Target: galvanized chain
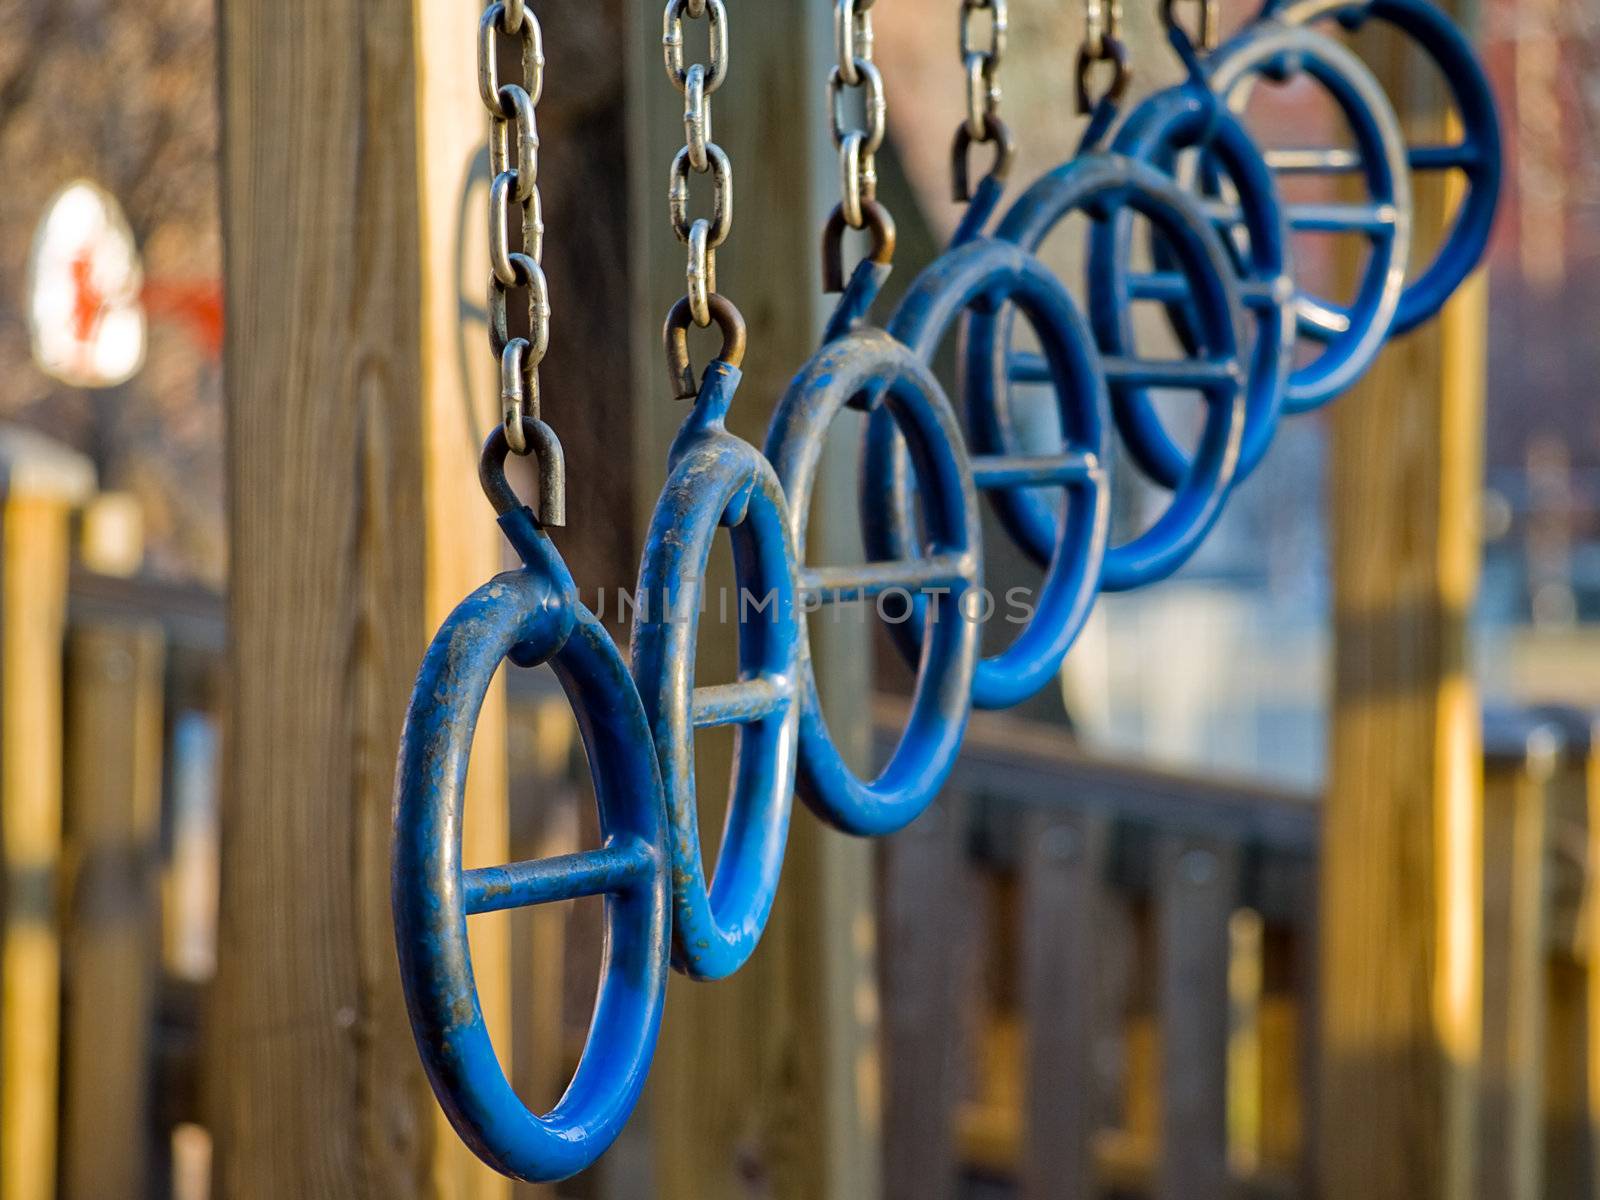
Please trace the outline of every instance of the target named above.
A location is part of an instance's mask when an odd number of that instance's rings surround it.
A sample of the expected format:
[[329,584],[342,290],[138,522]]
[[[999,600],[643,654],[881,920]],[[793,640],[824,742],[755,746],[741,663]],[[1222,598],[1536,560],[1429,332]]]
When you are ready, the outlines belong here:
[[[887,105],[883,79],[873,60],[874,38],[870,11],[876,0],[835,0],[835,30],[838,61],[829,74],[829,90],[832,136],[840,155],[841,209],[846,225],[859,230],[867,225],[866,211],[877,198],[876,154],[883,144],[887,133]],[[847,90],[861,92],[865,127],[851,127],[841,105]]]
[[[970,139],[979,142],[989,140],[992,123],[999,118],[1002,96],[998,73],[1005,53],[1008,33],[1007,0],[963,0],[960,27],[960,50],[966,77],[967,108],[966,127]],[[979,13],[990,13],[987,46],[978,40]]]
[[[995,153],[991,176],[1003,182],[1015,153],[1010,131],[1000,116],[1002,94],[998,75],[1008,40],[1008,0],[962,0],[959,44],[966,85],[966,117],[956,136],[952,156],[954,197],[959,204],[972,200],[968,155],[973,144],[993,144]],[[982,13],[988,13],[987,36],[983,37]]]
[[[492,270],[489,293],[489,328],[491,344],[500,361],[504,432],[511,449],[520,456],[531,453],[523,422],[539,420],[539,366],[548,350],[550,311],[547,281],[541,265],[544,228],[538,182],[539,140],[535,113],[543,88],[544,57],[541,26],[523,0],[497,0],[486,8],[479,22],[478,73],[480,95],[491,116],[490,155],[489,249]],[[498,54],[501,38],[515,39],[520,51],[521,80],[510,82],[501,81]],[[510,294],[518,290],[526,292],[528,337],[511,337],[509,316]],[[512,232],[513,204],[519,211],[520,249],[513,249]]]
[[[1120,35],[1123,11],[1122,0],[1086,0],[1084,39],[1077,58],[1077,95],[1080,112],[1089,113],[1102,101],[1114,103],[1122,98],[1131,79],[1128,50]],[[1113,74],[1105,89],[1096,98],[1090,87],[1091,76],[1098,63],[1111,63]]]
[[[732,165],[727,155],[713,139],[711,97],[726,79],[729,62],[728,18],[723,0],[668,0],[663,17],[663,49],[667,74],[684,97],[685,144],[675,157],[670,171],[669,206],[674,233],[688,248],[686,292],[693,321],[703,329],[713,322],[711,298],[717,291],[715,253],[731,232],[734,208]],[[710,62],[686,65],[684,17],[707,20]],[[712,216],[690,219],[689,208],[691,173],[712,176]]]

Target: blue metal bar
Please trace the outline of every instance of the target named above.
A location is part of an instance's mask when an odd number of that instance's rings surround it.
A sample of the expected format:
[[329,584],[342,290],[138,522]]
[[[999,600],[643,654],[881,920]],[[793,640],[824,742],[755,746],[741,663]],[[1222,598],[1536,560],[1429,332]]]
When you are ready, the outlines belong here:
[[1268,166],[1275,172],[1286,174],[1325,174],[1352,173],[1362,169],[1363,161],[1359,151],[1350,148],[1318,147],[1270,148],[1263,153]]
[[752,724],[784,712],[792,699],[792,692],[770,677],[764,676],[755,679],[729,684],[701,686],[695,689],[692,696],[692,723],[696,729],[732,725]]
[[475,915],[571,899],[621,892],[649,879],[656,868],[649,846],[639,838],[628,838],[601,849],[462,872],[466,914]]
[[802,594],[808,600],[820,598],[826,602],[844,603],[874,598],[892,590],[914,591],[920,589],[957,588],[970,581],[973,569],[968,554],[940,554],[930,556],[848,566],[804,569],[801,573]]
[[1234,361],[1216,362],[1192,359],[1158,360],[1117,356],[1102,359],[1106,379],[1117,386],[1191,388],[1210,390],[1237,385],[1240,379],[1240,367]]
[[1415,146],[1408,150],[1408,164],[1415,170],[1467,169],[1479,165],[1483,159],[1481,148],[1473,143],[1459,143],[1448,145]]
[[[1348,203],[1302,203],[1286,205],[1285,210],[1291,230],[1302,232],[1338,233],[1355,232],[1373,235],[1392,232],[1397,220],[1395,205],[1384,203],[1370,204]],[[1205,206],[1208,215],[1216,226],[1230,230],[1243,224],[1243,215],[1238,206],[1220,202],[1209,202]]]
[[1055,455],[990,455],[973,457],[972,465],[975,482],[980,489],[1000,489],[1018,487],[1077,485],[1091,481],[1101,470],[1100,457],[1090,452],[1074,451]]
[[1352,312],[1347,308],[1303,294],[1295,297],[1295,310],[1300,322],[1300,331],[1311,340],[1327,343],[1349,332],[1353,324]]
[[[1130,297],[1136,301],[1153,301],[1169,304],[1181,303],[1189,299],[1192,294],[1188,283],[1181,272],[1175,270],[1129,273]],[[1239,294],[1246,307],[1254,311],[1268,311],[1276,308],[1279,302],[1275,281],[1252,277],[1241,277],[1237,282]]]
[[1286,206],[1290,228],[1297,231],[1337,233],[1344,232],[1358,232],[1370,234],[1380,234],[1392,231],[1397,221],[1397,212],[1394,205],[1386,203],[1373,204],[1328,203],[1324,204],[1293,204]]

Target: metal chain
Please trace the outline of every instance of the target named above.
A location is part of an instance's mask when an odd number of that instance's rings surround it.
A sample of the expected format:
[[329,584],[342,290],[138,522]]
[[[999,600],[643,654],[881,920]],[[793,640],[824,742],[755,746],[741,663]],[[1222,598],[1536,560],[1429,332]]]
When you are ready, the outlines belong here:
[[[548,350],[550,311],[547,281],[541,265],[544,229],[538,182],[539,140],[535,113],[543,88],[544,57],[541,26],[523,0],[497,0],[486,8],[479,22],[478,73],[480,96],[491,117],[490,154],[489,247],[490,251],[489,328],[491,345],[501,364],[503,423],[508,446],[519,455],[531,453],[523,422],[539,420],[539,366]],[[520,48],[521,80],[507,83],[500,79],[498,52],[501,37],[515,39]],[[510,337],[510,293],[525,290],[528,316],[528,337]],[[520,250],[513,249],[511,229],[514,204],[520,211]]]
[[[988,141],[991,122],[999,118],[1002,96],[998,73],[1006,50],[1008,31],[1007,0],[963,0],[960,27],[960,50],[967,82],[967,105],[966,128],[971,141]],[[977,14],[988,11],[991,18],[987,47],[981,46],[976,36]]]
[[[668,196],[670,214],[675,235],[689,248],[686,281],[690,312],[696,325],[704,329],[713,322],[711,296],[717,292],[715,254],[731,232],[734,200],[732,166],[727,154],[713,141],[711,97],[726,78],[729,61],[728,17],[723,0],[668,0],[663,17],[663,49],[667,75],[685,98],[684,120],[685,144],[672,161]],[[710,63],[685,64],[684,17],[708,20]],[[712,216],[689,219],[690,173],[712,176]]]
[[[1002,94],[998,76],[1008,41],[1008,0],[962,0],[959,44],[966,85],[966,118],[957,132],[952,153],[954,197],[958,203],[968,203],[972,197],[968,159],[973,144],[994,144],[995,155],[991,176],[1003,182],[1010,169],[1015,149],[1011,134],[1000,114]],[[979,13],[989,13],[988,39],[981,39]]]
[[[1086,0],[1084,40],[1077,56],[1077,95],[1080,112],[1088,113],[1102,100],[1114,103],[1122,98],[1131,79],[1127,47],[1120,36],[1123,11],[1122,0]],[[1111,64],[1113,73],[1108,85],[1098,98],[1093,95],[1089,80],[1096,65],[1103,62]]]
[[[835,0],[835,32],[838,61],[831,71],[828,86],[833,140],[840,153],[841,209],[846,224],[858,230],[867,224],[866,209],[875,201],[877,188],[876,155],[885,140],[887,128],[887,105],[883,79],[873,60],[874,40],[870,11],[876,0]],[[865,128],[850,128],[841,103],[847,90],[861,91],[865,116]]]

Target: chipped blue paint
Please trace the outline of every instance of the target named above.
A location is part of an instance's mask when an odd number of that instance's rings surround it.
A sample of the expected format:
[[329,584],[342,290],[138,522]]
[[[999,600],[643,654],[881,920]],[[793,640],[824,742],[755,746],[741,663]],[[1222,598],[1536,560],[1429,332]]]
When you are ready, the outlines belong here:
[[[1038,260],[1014,244],[982,238],[964,243],[939,258],[916,279],[886,328],[926,364],[961,317],[972,309],[975,321],[991,318],[1002,304],[1015,305],[1039,337],[1065,435],[1059,453],[1022,458],[993,454],[972,457],[976,485],[1008,493],[1054,483],[1066,494],[1065,516],[1047,562],[1033,617],[1005,650],[976,664],[972,700],[981,708],[1005,708],[1023,702],[1051,682],[1089,615],[1100,584],[1109,531],[1107,387],[1090,326],[1064,288]],[[921,555],[909,501],[904,445],[889,409],[876,407],[864,433],[860,513],[867,554],[875,558],[904,559]],[[1005,383],[995,356],[968,355],[964,388],[970,413],[994,409],[988,397]],[[909,664],[918,663],[925,634],[926,602],[912,604],[908,619],[888,626],[893,639]]]
[[[1233,255],[1240,291],[1251,319],[1245,410],[1238,471],[1240,480],[1251,472],[1269,449],[1288,395],[1296,332],[1286,221],[1275,180],[1255,142],[1200,76],[1146,98],[1126,119],[1111,144],[1112,151],[1149,163],[1169,176],[1183,151],[1204,147],[1235,192],[1248,242],[1245,253]],[[1135,344],[1133,301],[1159,296],[1161,285],[1173,285],[1183,298],[1189,291],[1176,270],[1162,276],[1134,271],[1134,213],[1125,207],[1091,229],[1088,279],[1091,308],[1100,314],[1107,352],[1127,355]],[[1120,434],[1131,457],[1150,478],[1168,488],[1176,487],[1191,468],[1192,456],[1164,429],[1148,388],[1133,386],[1120,390],[1114,411]]]
[[[765,927],[778,887],[791,813],[805,648],[796,601],[795,562],[788,510],[773,468],[757,449],[726,431],[725,418],[741,375],[738,368],[718,358],[704,372],[694,409],[676,437],[669,456],[669,476],[650,525],[641,567],[632,644],[632,667],[661,768],[668,812],[673,904],[673,963],[696,979],[719,979],[737,970],[754,950]],[[739,681],[728,685],[697,687],[693,676],[707,560],[719,526],[731,537],[739,594],[734,619],[739,643]],[[708,889],[697,815],[694,740],[696,730],[716,725],[737,726],[734,773],[724,834],[713,881]]]
[[1392,330],[1400,335],[1431,319],[1483,259],[1500,198],[1503,169],[1503,145],[1497,106],[1486,72],[1468,37],[1440,8],[1424,0],[1270,0],[1262,11],[1290,25],[1332,18],[1351,30],[1371,19],[1393,25],[1435,62],[1446,85],[1462,126],[1461,140],[1451,145],[1410,147],[1407,157],[1412,171],[1459,170],[1465,176],[1466,190],[1449,229],[1429,265],[1404,287]]
[[[819,460],[831,424],[846,406],[884,405],[906,441],[917,478],[926,556],[910,561],[841,568],[801,568],[801,586],[808,594],[835,601],[877,595],[891,587],[939,587],[923,637],[909,722],[887,766],[874,780],[862,779],[846,764],[828,728],[809,665],[803,675],[797,782],[802,796],[820,818],[858,836],[890,833],[913,821],[935,797],[954,767],[970,713],[972,684],[978,649],[978,625],[961,617],[964,596],[982,583],[982,552],[972,471],[950,403],[928,369],[907,347],[879,329],[860,328],[829,341],[796,376],[775,411],[765,448],[786,496],[798,563],[806,563],[806,531]],[[872,282],[858,267],[854,280]]]
[[[1220,515],[1235,478],[1246,415],[1239,347],[1245,317],[1235,272],[1221,240],[1198,201],[1156,168],[1119,154],[1089,150],[1043,176],[1019,198],[996,227],[995,236],[1035,252],[1061,223],[1077,213],[1100,222],[1128,209],[1145,216],[1169,248],[1188,293],[1194,298],[1196,344],[1187,358],[1172,364],[1122,356],[1117,314],[1102,303],[1091,307],[1090,318],[1102,352],[1114,353],[1102,359],[1114,412],[1154,379],[1198,391],[1206,400],[1206,416],[1196,451],[1176,484],[1168,506],[1147,530],[1107,551],[1101,587],[1110,592],[1145,586],[1170,575],[1193,554]],[[1036,356],[1012,354],[1011,307],[998,316],[975,311],[968,325],[968,382],[993,378],[992,362],[1008,358],[1011,380],[1049,379]],[[1058,518],[1046,498],[1027,488],[992,491],[998,512],[1014,539],[1039,563],[1049,563],[1059,537]],[[1008,386],[981,386],[966,397],[976,446],[1000,454],[1018,445],[1010,420]]]
[[[1241,102],[1258,80],[1307,80],[1323,91],[1340,111],[1351,134],[1354,157],[1351,168],[1365,195],[1359,202],[1330,205],[1285,205],[1289,229],[1356,234],[1368,242],[1351,302],[1344,306],[1300,288],[1296,297],[1301,335],[1325,345],[1321,353],[1291,374],[1287,410],[1304,413],[1345,392],[1367,370],[1396,328],[1412,234],[1412,193],[1400,123],[1376,79],[1351,50],[1319,32],[1270,18],[1257,21],[1217,50],[1204,64],[1212,88],[1222,97]],[[1202,184],[1210,195],[1219,193],[1219,166],[1208,159]],[[1225,228],[1236,224],[1238,214],[1226,211],[1217,216]]]
[[[616,1137],[637,1103],[657,1041],[668,966],[669,885],[662,785],[645,716],[625,663],[604,628],[580,602],[565,566],[527,508],[504,512],[501,524],[526,566],[500,576],[465,599],[439,630],[422,662],[400,745],[394,813],[392,900],[401,978],[416,1043],[435,1094],[457,1132],[480,1158],[506,1175],[537,1182],[565,1178],[591,1165]],[[483,698],[502,660],[526,667],[548,661],[569,697],[594,776],[602,849],[535,862],[463,872],[461,860],[463,804],[472,737]],[[479,1004],[467,936],[468,914],[595,894],[605,895],[605,961],[586,1049],[567,1092],[549,1114],[535,1115],[519,1101],[495,1055]]]

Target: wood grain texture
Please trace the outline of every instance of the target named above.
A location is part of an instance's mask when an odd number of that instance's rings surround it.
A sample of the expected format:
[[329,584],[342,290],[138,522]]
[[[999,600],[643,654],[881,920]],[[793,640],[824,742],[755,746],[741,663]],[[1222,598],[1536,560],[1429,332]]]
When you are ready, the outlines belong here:
[[[1321,895],[1320,1084],[1317,1125],[1320,1194],[1369,1200],[1443,1200],[1472,1194],[1480,1027],[1480,716],[1467,656],[1467,628],[1479,572],[1486,286],[1481,275],[1467,284],[1435,322],[1390,345],[1364,382],[1333,408],[1330,482],[1335,618],[1334,702]],[[1440,141],[1451,132],[1433,80],[1388,40],[1360,48],[1391,92],[1412,141]],[[1440,177],[1418,177],[1415,237],[1433,246],[1454,201]]]
[[60,1195],[67,1200],[91,1200],[115,1194],[138,1200],[152,1193],[153,1041],[160,945],[159,855],[163,752],[165,637],[159,626],[135,624],[76,628],[69,635],[64,843],[63,1062]]
[[965,855],[965,802],[948,796],[906,830],[885,841],[881,854],[879,920],[882,942],[880,975],[884,1008],[882,1030],[884,1094],[895,1099],[883,1112],[884,1200],[949,1200],[957,1194],[956,1114],[962,1098],[963,1020],[963,953],[968,939],[962,926],[971,922],[974,908]]
[[62,799],[62,658],[69,548],[69,504],[58,497],[16,491],[0,497],[0,849],[4,884],[0,957],[0,1194],[11,1200],[50,1200],[55,1195],[58,1125],[60,950],[58,937]]
[[[224,120],[223,187],[228,323],[226,360],[232,561],[229,652],[233,691],[224,795],[219,963],[209,1044],[208,1098],[217,1147],[217,1194],[228,1197],[504,1197],[507,1185],[475,1162],[446,1126],[423,1078],[401,1001],[389,911],[389,825],[395,749],[415,668],[434,623],[499,565],[498,534],[474,481],[477,434],[487,418],[471,411],[459,376],[457,213],[486,124],[474,90],[476,8],[427,4],[230,0],[220,9]],[[464,841],[469,866],[505,856],[503,717],[496,691],[479,721]],[[475,973],[492,1029],[505,1033],[504,923],[474,925]]]
[[1159,1142],[1155,1195],[1162,1200],[1221,1200],[1228,1192],[1227,1131],[1227,1070],[1229,1019],[1229,919],[1239,897],[1240,850],[1234,843],[1166,833],[1155,844],[1156,967],[1161,1060]]
[[[779,896],[763,944],[737,977],[708,987],[674,977],[648,1106],[656,1165],[655,1194],[663,1200],[875,1200],[879,1192],[876,931],[872,908],[872,847],[824,828],[797,802]],[[832,27],[827,4],[730,5],[732,65],[714,100],[716,138],[732,159],[738,199],[734,229],[718,255],[719,288],[741,308],[749,325],[750,350],[728,428],[760,446],[775,404],[796,368],[814,352],[821,332],[818,240],[838,184],[824,113]],[[630,173],[634,351],[633,512],[641,530],[663,485],[665,452],[688,407],[671,400],[662,358],[661,320],[685,287],[685,252],[668,223],[667,170],[683,139],[682,100],[661,71],[661,3],[628,0],[628,84]],[[864,756],[870,737],[867,627],[848,617],[835,622],[819,615],[811,620],[812,651],[827,716],[847,753]],[[853,422],[842,418],[821,467],[809,536],[813,560],[846,562],[856,536]],[[703,840],[717,845],[730,742],[702,735],[699,760]],[[706,621],[698,667],[706,680],[734,678],[733,628]],[[719,546],[711,587],[729,583],[726,549]],[[696,336],[690,344],[702,366],[716,342]],[[703,54],[703,30],[689,21],[689,50]],[[696,178],[693,206],[708,201]]]
[[1087,1200],[1095,1194],[1094,1136],[1099,1116],[1095,1052],[1100,1034],[1098,993],[1104,979],[1099,944],[1103,915],[1103,889],[1111,843],[1109,819],[1102,813],[1067,810],[1038,812],[1031,817],[1023,845],[1021,919],[1021,1000],[1026,1028],[1024,1142],[1020,1193],[1028,1200]]
[[1484,1200],[1539,1200],[1543,1195],[1544,1037],[1547,996],[1545,935],[1547,815],[1556,763],[1554,753],[1531,753],[1524,762],[1491,762],[1486,771],[1483,815],[1484,859],[1482,1107],[1478,1194]]

